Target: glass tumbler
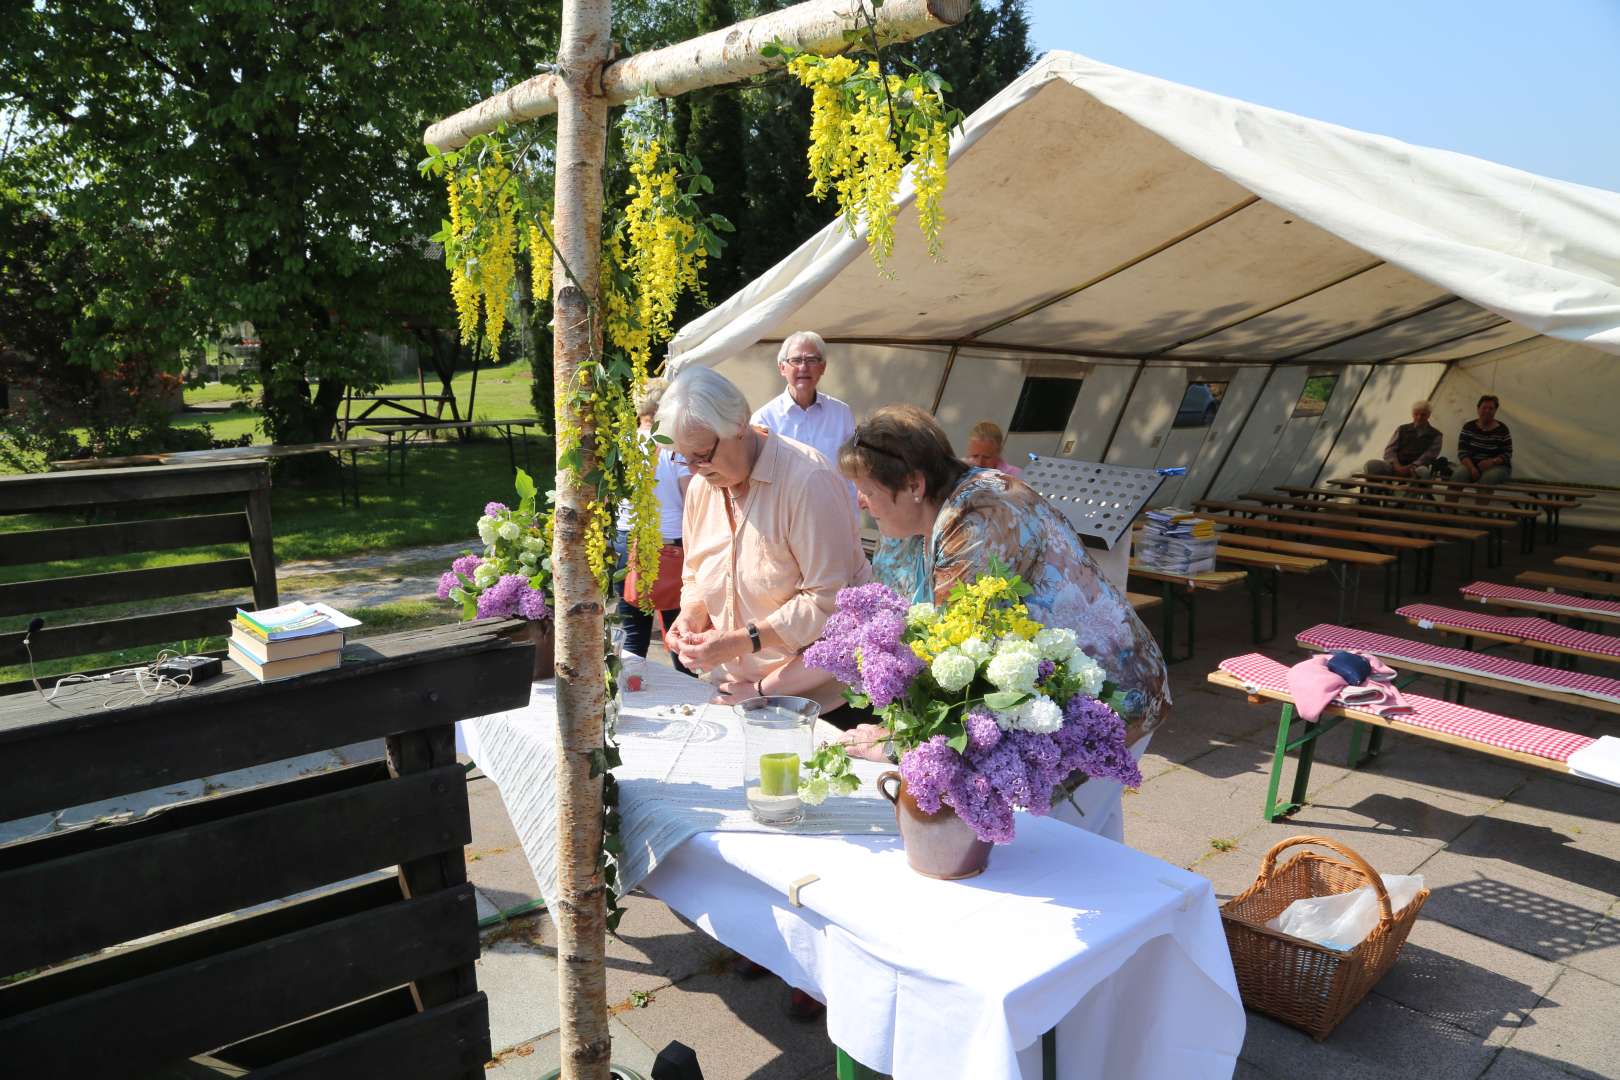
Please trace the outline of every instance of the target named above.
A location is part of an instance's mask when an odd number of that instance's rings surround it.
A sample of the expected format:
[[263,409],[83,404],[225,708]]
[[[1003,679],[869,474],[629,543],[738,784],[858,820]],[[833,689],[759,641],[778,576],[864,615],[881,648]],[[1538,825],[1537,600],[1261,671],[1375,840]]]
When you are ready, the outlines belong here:
[[813,748],[813,728],[820,706],[812,700],[793,696],[765,696],[748,699],[735,705],[734,709],[743,722],[745,740],[744,755],[744,782],[750,812],[756,821],[770,825],[789,825],[802,820],[804,810],[797,790]]

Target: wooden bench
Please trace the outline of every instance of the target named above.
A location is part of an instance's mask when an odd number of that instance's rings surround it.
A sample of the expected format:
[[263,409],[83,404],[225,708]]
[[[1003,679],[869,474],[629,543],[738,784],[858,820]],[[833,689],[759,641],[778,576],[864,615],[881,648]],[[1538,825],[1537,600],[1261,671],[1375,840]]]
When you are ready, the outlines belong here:
[[1615,574],[1620,573],[1620,563],[1582,556],[1560,556],[1554,559],[1554,565],[1600,575],[1603,581],[1613,582]]
[[[1129,567],[1130,576],[1159,583],[1163,605],[1160,644],[1167,663],[1176,663],[1191,657],[1195,646],[1196,624],[1196,593],[1200,591],[1223,591],[1245,582],[1247,571],[1218,570],[1192,575],[1174,575],[1156,570],[1132,557]],[[1177,656],[1173,647],[1175,615],[1178,604],[1186,614],[1187,628],[1187,651]]]
[[1259,550],[1322,560],[1338,588],[1338,609],[1341,622],[1354,608],[1354,602],[1359,586],[1360,569],[1371,567],[1386,567],[1396,562],[1396,556],[1388,553],[1247,535],[1229,529],[1221,535],[1222,547]]
[[[1458,546],[1460,575],[1463,580],[1472,580],[1475,554],[1474,542],[1490,535],[1485,530],[1446,525],[1335,513],[1322,509],[1319,500],[1299,500],[1285,496],[1272,496],[1263,500],[1257,496],[1253,502],[1221,500],[1198,500],[1194,507],[1212,511],[1260,516],[1302,524],[1333,526],[1388,535],[1413,535],[1439,541],[1456,542]],[[1296,502],[1309,504],[1305,506],[1289,505]]]
[[1588,548],[1587,553],[1590,557],[1614,560],[1620,560],[1620,546],[1608,545],[1594,545]]
[[[1329,564],[1325,558],[1252,549],[1238,545],[1228,545],[1223,542],[1216,550],[1217,563],[1240,566],[1249,571],[1246,581],[1249,588],[1251,603],[1251,636],[1255,643],[1271,641],[1277,633],[1280,596],[1280,579],[1282,574],[1309,574],[1325,569]],[[1264,631],[1264,610],[1269,599],[1270,629]]]
[[[250,462],[148,467],[0,476],[0,516],[60,512],[143,515],[139,519],[0,533],[0,567],[69,563],[67,568],[40,571],[41,577],[0,585],[0,618],[11,624],[0,635],[0,664],[36,663],[226,634],[237,607],[273,607],[278,602],[270,520],[270,478],[267,464]],[[73,562],[116,558],[135,553],[175,551],[213,545],[242,545],[239,557],[150,568],[83,573]],[[54,613],[128,602],[165,600],[230,590],[241,592],[197,606],[56,625]],[[234,506],[227,512],[188,512],[201,499],[220,499]],[[33,688],[30,679],[0,685],[0,694]],[[26,627],[34,617],[46,620],[42,629],[29,635]],[[144,517],[167,509],[172,516]]]
[[394,421],[384,424],[366,424],[387,440],[387,477],[392,479],[392,465],[396,437],[399,456],[399,480],[402,487],[405,481],[406,451],[413,441],[413,436],[448,431],[467,433],[484,428],[498,429],[505,439],[512,468],[517,470],[513,429],[521,430],[525,456],[525,468],[530,466],[528,430],[540,426],[537,419],[533,417],[452,421],[425,421],[405,423]]
[[1581,629],[1586,622],[1620,623],[1620,602],[1592,598],[1555,591],[1475,581],[1460,590],[1464,598],[1483,604],[1512,609],[1533,611],[1553,617],[1569,617],[1576,628]]
[[[283,445],[260,445],[171,452],[98,459],[73,459],[50,462],[52,471],[73,471],[89,469],[207,463],[233,461],[275,460],[330,453],[338,465],[340,505],[346,506],[351,488],[355,507],[360,505],[357,454],[387,449],[387,439],[357,439],[353,440]],[[343,462],[343,454],[349,455],[346,487]]]
[[1593,596],[1620,599],[1620,583],[1610,582],[1592,578],[1555,574],[1543,571],[1522,571],[1514,577],[1517,583],[1529,586],[1537,586]]
[[1447,479],[1404,477],[1359,472],[1351,474],[1351,479],[1399,483],[1419,488],[1478,490],[1489,492],[1518,492],[1537,497],[1559,497],[1567,501],[1565,505],[1578,504],[1581,500],[1596,497],[1603,493],[1597,490],[1526,482],[1511,482],[1493,485],[1470,481]]
[[[1500,518],[1478,517],[1452,512],[1443,513],[1390,507],[1355,505],[1282,494],[1277,492],[1247,492],[1242,498],[1265,504],[1314,513],[1333,514],[1340,520],[1349,517],[1357,520],[1357,527],[1365,528],[1392,522],[1407,525],[1431,525],[1450,530],[1466,530],[1476,532],[1474,536],[1466,537],[1450,532],[1442,533],[1424,530],[1422,534],[1451,540],[1476,539],[1481,531],[1487,539],[1487,566],[1497,566],[1501,560],[1503,533],[1516,527],[1514,522]],[[1464,548],[1470,570],[1464,572],[1471,578],[1473,552],[1471,543]]]
[[1572,666],[1576,657],[1620,663],[1620,638],[1566,627],[1546,619],[1529,616],[1499,616],[1419,604],[1401,608],[1395,613],[1416,626],[1462,636],[1465,649],[1472,649],[1475,638],[1506,644],[1532,647],[1535,662],[1540,663],[1544,654],[1555,654],[1569,658],[1567,663]]
[[1463,506],[1450,502],[1438,502],[1433,499],[1380,493],[1356,493],[1337,489],[1278,485],[1278,490],[1287,494],[1317,497],[1328,500],[1343,500],[1364,506],[1380,506],[1404,508],[1430,512],[1450,513],[1454,506],[1459,513],[1466,512],[1474,516],[1510,519],[1519,523],[1521,538],[1521,553],[1533,552],[1535,535],[1534,524],[1540,515],[1540,510],[1507,506]]
[[[1363,545],[1393,555],[1393,561],[1385,566],[1383,607],[1387,609],[1400,604],[1404,555],[1413,553],[1415,588],[1427,588],[1430,578],[1425,572],[1428,555],[1432,554],[1434,542],[1426,539],[1279,521],[1263,518],[1216,514],[1203,514],[1206,519],[1231,529],[1276,533],[1283,536]],[[1359,565],[1345,564],[1344,573],[1354,582],[1353,591],[1359,592]]]
[[[530,697],[531,649],[499,636],[499,624],[485,621],[366,640],[347,648],[341,668],[262,685],[233,665],[211,682],[128,707],[102,707],[113,687],[92,683],[47,705],[33,694],[0,698],[0,823],[138,794],[158,800],[145,816],[53,831],[0,847],[1,976],[27,976],[0,987],[0,1038],[7,1076],[132,1079],[184,1070],[186,1075],[477,1080],[491,1055],[487,1002],[475,983],[480,950],[474,889],[467,881],[462,850],[471,838],[465,772],[455,759],[454,722],[523,705]],[[372,740],[385,740],[387,758],[188,800],[162,797],[174,785]]]
[[[1328,705],[1316,721],[1300,721],[1304,729],[1298,737],[1290,737],[1297,712],[1287,684],[1288,666],[1260,654],[1252,653],[1223,661],[1207,682],[1243,693],[1255,704],[1266,700],[1282,703],[1263,817],[1271,822],[1293,813],[1305,805],[1317,739],[1345,720],[1401,732],[1563,774],[1569,774],[1569,757],[1595,742],[1591,737],[1562,731],[1438,699],[1409,694],[1404,696],[1415,712],[1392,719],[1355,707]],[[1287,802],[1278,801],[1285,760],[1289,751],[1299,751],[1291,796]],[[1359,756],[1349,763],[1358,768],[1367,758]]]
[[1376,477],[1370,479],[1342,478],[1325,481],[1330,485],[1375,494],[1387,492],[1410,495],[1432,501],[1443,498],[1447,504],[1467,503],[1490,510],[1497,504],[1533,508],[1546,515],[1547,541],[1556,543],[1561,510],[1579,505],[1579,500],[1555,495],[1532,495],[1469,482],[1443,481],[1441,486],[1413,486],[1402,477]]
[[1155,595],[1131,592],[1126,592],[1126,598],[1133,610],[1139,614],[1158,606],[1162,603],[1162,597]]

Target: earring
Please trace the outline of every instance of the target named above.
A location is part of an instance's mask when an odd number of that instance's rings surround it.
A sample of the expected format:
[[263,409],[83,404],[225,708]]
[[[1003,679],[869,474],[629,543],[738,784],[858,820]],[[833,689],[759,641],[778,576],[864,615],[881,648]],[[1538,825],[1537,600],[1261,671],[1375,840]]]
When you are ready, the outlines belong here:
[[921,495],[918,493],[914,493],[913,497],[915,503],[920,503],[921,499]]

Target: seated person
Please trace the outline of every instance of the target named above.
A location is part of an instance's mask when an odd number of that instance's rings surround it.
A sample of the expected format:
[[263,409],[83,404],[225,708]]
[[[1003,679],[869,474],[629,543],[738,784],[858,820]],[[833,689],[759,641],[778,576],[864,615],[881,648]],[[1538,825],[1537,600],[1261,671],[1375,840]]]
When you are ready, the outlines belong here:
[[966,463],[982,468],[994,469],[1010,476],[1017,477],[1021,475],[1022,469],[1006,462],[1002,457],[1004,438],[1002,430],[992,421],[986,420],[978,423],[970,430],[965,454],[963,459]]
[[1411,406],[1412,423],[1398,426],[1385,448],[1381,459],[1367,460],[1363,472],[1376,475],[1388,475],[1426,479],[1431,476],[1431,466],[1440,453],[1443,441],[1442,433],[1429,424],[1432,408],[1428,400],[1420,400]]
[[1454,479],[1486,484],[1499,484],[1510,480],[1513,448],[1509,426],[1495,419],[1500,400],[1494,395],[1487,394],[1479,398],[1477,405],[1478,419],[1464,424],[1459,435],[1458,458],[1460,469]]

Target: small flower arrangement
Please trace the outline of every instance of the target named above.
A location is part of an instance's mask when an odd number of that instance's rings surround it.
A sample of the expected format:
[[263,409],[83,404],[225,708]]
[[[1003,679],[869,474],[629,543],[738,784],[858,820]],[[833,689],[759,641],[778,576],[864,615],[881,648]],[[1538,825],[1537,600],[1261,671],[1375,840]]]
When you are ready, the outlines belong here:
[[484,548],[482,555],[467,552],[453,561],[451,569],[441,575],[437,592],[438,598],[461,604],[464,619],[516,616],[528,620],[548,620],[552,615],[546,599],[551,577],[547,528],[535,508],[536,486],[525,470],[517,470],[516,489],[521,500],[515,509],[491,500],[477,523],[477,531]]
[[[1022,599],[1031,589],[994,561],[989,571],[970,584],[956,586],[943,606],[912,604],[879,582],[843,590],[819,640],[804,653],[806,665],[830,672],[846,686],[845,696],[856,706],[870,705],[887,726],[908,792],[923,812],[933,814],[948,805],[984,841],[1000,844],[1012,840],[1016,810],[1042,815],[1071,794],[1078,777],[1112,778],[1134,789],[1143,778],[1125,743],[1125,723],[1109,702],[1123,699],[1098,663],[1077,645],[1073,630],[1044,627],[1030,618]],[[800,796],[815,805],[832,793],[850,793],[859,785],[841,745],[824,745],[813,755]]]

